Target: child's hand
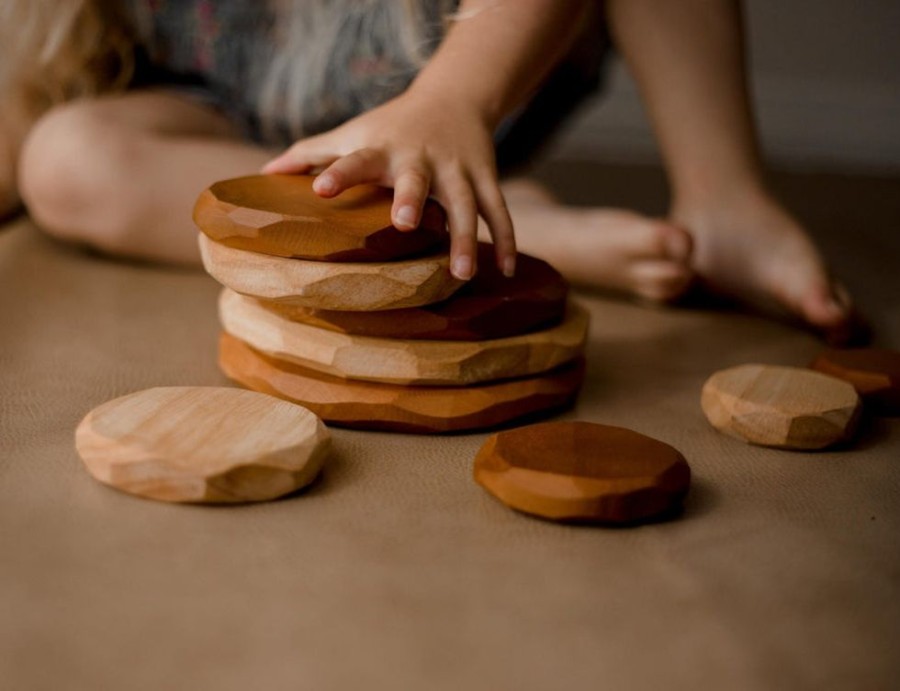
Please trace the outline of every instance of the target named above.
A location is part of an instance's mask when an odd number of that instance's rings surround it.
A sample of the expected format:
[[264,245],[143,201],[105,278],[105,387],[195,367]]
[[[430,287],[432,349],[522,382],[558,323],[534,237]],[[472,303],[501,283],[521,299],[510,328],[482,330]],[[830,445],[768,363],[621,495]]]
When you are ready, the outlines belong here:
[[509,277],[514,273],[516,250],[512,223],[498,182],[491,126],[477,109],[448,95],[427,93],[411,88],[402,95],[323,134],[299,141],[263,168],[263,173],[303,173],[323,168],[312,188],[322,197],[333,197],[357,184],[370,183],[395,188],[391,222],[400,230],[412,230],[418,226],[425,201],[430,193],[447,211],[451,238],[451,271],[459,279],[470,279],[476,269],[476,239],[479,214],[486,220],[496,247],[498,267]]

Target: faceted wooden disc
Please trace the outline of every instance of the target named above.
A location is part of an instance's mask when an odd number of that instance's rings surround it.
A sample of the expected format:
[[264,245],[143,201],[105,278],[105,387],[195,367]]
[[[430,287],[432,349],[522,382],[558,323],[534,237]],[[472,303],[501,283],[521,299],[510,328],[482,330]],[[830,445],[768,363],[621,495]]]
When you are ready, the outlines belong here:
[[825,373],[843,380],[853,385],[867,405],[877,412],[888,415],[900,415],[900,352],[894,350],[870,348],[832,349],[821,353],[811,365],[812,369]]
[[330,445],[330,433],[311,411],[264,394],[229,388],[201,387],[163,387],[141,391],[108,402],[89,412],[76,430],[76,447],[89,472],[99,481],[131,494],[169,502],[224,503],[261,501],[279,497],[309,484],[319,474]]
[[690,469],[682,454],[669,445],[628,429],[585,422],[549,422],[498,433],[488,439],[474,460],[474,480],[502,502],[517,510],[548,519],[564,521],[630,523],[649,519],[678,507],[687,493],[690,482]]
[[425,205],[420,227],[412,231],[399,231],[391,223],[392,190],[371,185],[355,186],[333,199],[322,199],[312,189],[313,175],[256,175],[217,182],[199,196],[194,209],[194,221],[203,232],[214,240],[233,247],[277,256],[336,262],[385,262],[438,250],[447,240],[445,212],[436,202],[429,200]]
[[701,405],[710,423],[720,431],[753,444],[790,449],[820,449],[848,439],[855,430],[860,410],[860,399],[851,385],[833,377],[806,369],[755,364],[748,364],[716,372],[706,382],[702,390]]
[[267,355],[343,378],[402,384],[457,386],[532,375],[547,371],[582,355],[589,325],[589,314],[577,304],[570,305],[565,320],[559,325],[546,330],[509,338],[475,342],[384,339],[348,335],[289,321],[261,307],[257,301],[225,289],[219,302],[220,318],[224,330]]
[[449,298],[439,303],[419,307],[375,312],[320,310],[261,300],[262,305],[288,319],[348,334],[372,337],[439,340],[481,340],[509,337],[552,326],[563,319],[568,289],[565,279],[546,262],[524,254],[518,255],[516,276],[507,279],[495,265],[493,244],[480,243],[478,250],[478,273]]
[[234,248],[216,242],[201,234],[199,244],[205,269],[220,283],[242,294],[286,304],[336,310],[388,310],[426,304],[444,300],[463,285],[463,281],[454,278],[449,271],[449,256],[446,252],[430,256],[384,263],[335,263],[276,257]]
[[248,388],[296,402],[310,409],[330,424],[353,428],[423,434],[469,431],[491,428],[527,417],[547,414],[568,406],[574,401],[584,377],[584,363],[581,359],[545,374],[533,377],[471,387],[412,387],[345,380],[265,356],[233,336],[223,334],[220,341],[219,364],[226,376]]

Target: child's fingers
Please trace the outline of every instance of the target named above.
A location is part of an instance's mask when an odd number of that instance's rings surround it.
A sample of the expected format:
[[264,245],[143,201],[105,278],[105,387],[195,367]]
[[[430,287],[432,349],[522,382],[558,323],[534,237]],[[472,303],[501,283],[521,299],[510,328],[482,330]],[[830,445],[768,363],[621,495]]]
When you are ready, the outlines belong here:
[[447,213],[451,239],[451,271],[454,276],[462,280],[469,280],[474,274],[476,270],[477,222],[477,209],[476,200],[470,184],[461,173],[453,176],[448,180],[442,180],[438,187],[439,199]]
[[497,265],[506,277],[511,277],[515,274],[516,254],[516,246],[512,221],[504,198],[495,180],[491,177],[482,181],[474,187],[480,212],[488,225],[495,247]]
[[315,168],[331,164],[338,157],[326,136],[317,136],[298,141],[281,154],[264,165],[261,172],[265,174],[295,174],[306,173]]
[[380,182],[387,168],[385,155],[380,150],[365,148],[353,152],[334,161],[331,165],[318,175],[313,183],[313,190],[322,197],[333,197],[356,185],[371,182]]
[[395,227],[401,230],[411,230],[416,228],[420,221],[422,209],[428,196],[431,182],[430,172],[423,168],[411,166],[401,171],[396,178],[394,186],[394,197],[392,211],[392,221]]

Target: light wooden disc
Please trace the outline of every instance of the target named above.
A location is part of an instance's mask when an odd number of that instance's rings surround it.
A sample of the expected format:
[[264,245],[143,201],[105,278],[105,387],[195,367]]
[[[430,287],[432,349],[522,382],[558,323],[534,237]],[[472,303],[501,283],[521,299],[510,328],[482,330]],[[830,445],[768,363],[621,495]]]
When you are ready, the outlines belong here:
[[287,320],[265,309],[255,300],[225,289],[220,298],[220,319],[225,331],[267,355],[346,379],[356,379],[401,384],[456,386],[532,375],[547,371],[578,357],[583,351],[589,323],[588,313],[578,305],[572,304],[563,323],[550,329],[514,337],[478,342],[381,339],[347,335]]
[[223,503],[262,501],[279,497],[309,484],[318,474],[326,458],[331,436],[320,420],[308,409],[258,393],[229,388],[201,387],[163,387],[141,391],[108,402],[91,411],[76,429],[76,448],[89,472],[99,481],[134,495],[170,502]]
[[857,348],[855,349],[832,349],[821,353],[812,364],[811,368],[846,381],[854,386],[868,407],[884,415],[900,415],[900,352],[894,350],[871,348]]
[[480,340],[509,337],[559,324],[564,315],[568,289],[567,282],[556,270],[541,260],[519,252],[515,277],[508,278],[496,267],[493,244],[480,243],[478,250],[478,270],[475,276],[449,298],[436,304],[385,311],[339,311],[315,309],[261,300],[263,306],[291,320],[349,334],[373,337],[436,340]]
[[547,414],[565,407],[574,401],[584,377],[584,364],[582,359],[542,375],[471,387],[413,387],[345,380],[265,356],[232,336],[223,333],[220,342],[219,365],[228,377],[248,388],[296,402],[310,409],[330,424],[361,429],[394,431],[407,433],[428,434],[486,429],[527,417]]
[[629,523],[646,520],[676,509],[689,489],[691,471],[682,454],[669,445],[628,429],[585,422],[549,422],[501,432],[489,438],[476,456],[473,469],[475,481],[505,504],[520,511],[552,520],[588,522]]
[[432,256],[387,263],[332,263],[275,257],[225,246],[199,234],[199,244],[205,269],[220,283],[239,293],[276,302],[283,305],[298,305],[320,309],[353,311],[370,310],[388,310],[421,305],[444,300],[465,283],[453,277],[449,270],[449,255],[445,253]]
[[756,364],[748,364],[716,372],[706,382],[702,390],[701,403],[705,415],[715,428],[725,433],[753,444],[790,449],[821,449],[849,438],[855,430],[860,408],[860,399],[851,385],[833,377],[806,369]]
[[217,182],[199,196],[194,209],[194,221],[210,238],[233,247],[272,255],[335,262],[385,262],[435,251],[447,243],[446,216],[442,208],[432,200],[426,202],[420,227],[413,231],[399,231],[391,223],[392,190],[371,185],[357,185],[331,200],[320,197],[312,189],[313,175],[256,175]]

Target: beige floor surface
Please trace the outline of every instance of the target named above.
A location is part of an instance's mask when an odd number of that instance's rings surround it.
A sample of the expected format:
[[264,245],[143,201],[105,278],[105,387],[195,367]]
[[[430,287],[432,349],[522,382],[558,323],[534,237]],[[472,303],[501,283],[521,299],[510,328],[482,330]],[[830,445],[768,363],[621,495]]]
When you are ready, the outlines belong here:
[[[791,326],[737,313],[651,309],[593,296],[585,298],[594,318],[589,349],[589,379],[577,408],[564,416],[627,426],[676,445],[692,463],[696,481],[680,520],[628,529],[566,527],[533,520],[507,510],[470,481],[471,461],[485,434],[431,438],[335,430],[336,454],[322,481],[304,494],[264,505],[230,508],[175,506],[136,499],[99,485],[84,472],[73,449],[73,427],[90,408],[110,398],[153,385],[225,385],[215,365],[216,285],[201,273],[139,266],[99,258],[49,241],[21,218],[0,230],[0,687],[7,689],[471,689],[528,691],[542,689],[892,689],[900,676],[900,418],[870,423],[854,448],[810,455],[750,447],[710,430],[698,406],[700,385],[717,368],[750,361],[803,365],[821,348],[816,338]],[[881,343],[900,348],[900,185],[897,180],[792,176],[777,181],[794,208],[821,231],[823,248],[870,314]],[[657,211],[664,199],[655,171],[576,164],[548,166],[543,175],[574,201],[626,202]]]

